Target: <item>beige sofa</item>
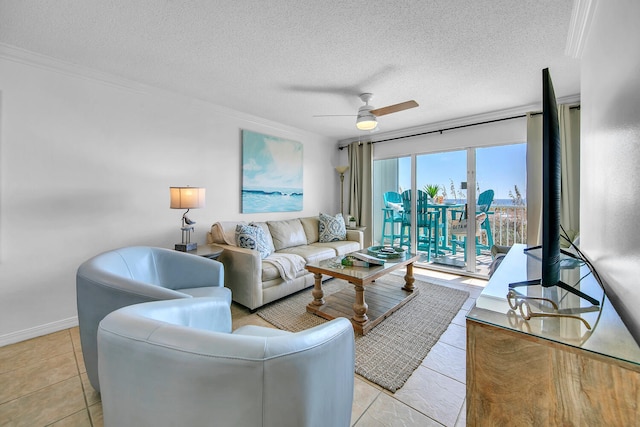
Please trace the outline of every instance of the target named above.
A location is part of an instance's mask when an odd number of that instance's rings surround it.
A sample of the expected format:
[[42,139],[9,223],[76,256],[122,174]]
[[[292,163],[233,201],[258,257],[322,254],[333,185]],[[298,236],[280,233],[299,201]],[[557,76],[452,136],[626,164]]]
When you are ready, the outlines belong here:
[[314,262],[346,254],[363,248],[363,233],[358,230],[346,230],[346,240],[327,242],[319,242],[319,217],[305,217],[278,221],[256,222],[264,231],[273,253],[263,259],[258,251],[239,247],[236,242],[236,226],[240,224],[246,225],[246,222],[218,222],[213,225],[207,236],[208,243],[216,244],[224,249],[218,260],[224,264],[225,272],[225,286],[232,290],[232,300],[252,310],[313,285],[315,277],[304,268],[307,262]]

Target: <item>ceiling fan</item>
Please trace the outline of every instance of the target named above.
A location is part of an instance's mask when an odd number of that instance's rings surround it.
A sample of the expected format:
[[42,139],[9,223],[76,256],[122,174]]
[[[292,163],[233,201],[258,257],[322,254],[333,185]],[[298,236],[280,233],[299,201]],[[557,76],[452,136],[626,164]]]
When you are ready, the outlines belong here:
[[400,103],[380,108],[375,108],[371,105],[369,103],[373,97],[373,93],[363,93],[358,96],[365,104],[358,109],[358,113],[355,115],[317,115],[313,117],[357,116],[356,122],[356,126],[359,130],[370,131],[375,130],[377,126],[377,117],[402,111],[408,109],[418,107],[418,103],[414,100],[407,101]]

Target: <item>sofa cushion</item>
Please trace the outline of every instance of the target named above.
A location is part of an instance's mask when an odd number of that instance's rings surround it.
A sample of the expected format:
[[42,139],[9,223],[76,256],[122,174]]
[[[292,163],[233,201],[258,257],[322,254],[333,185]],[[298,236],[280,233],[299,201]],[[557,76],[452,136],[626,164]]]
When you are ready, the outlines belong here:
[[237,225],[236,230],[236,238],[237,246],[248,249],[257,250],[260,254],[262,258],[266,258],[271,252],[266,239],[264,231],[261,227],[248,225]]
[[276,279],[281,279],[280,273],[279,272],[275,265],[271,264],[272,263],[263,262],[262,265],[261,277],[261,281],[264,282]]
[[332,248],[337,256],[343,255],[360,250],[361,248],[359,242],[346,240],[344,241],[322,242],[317,242],[311,245],[314,246],[328,248]]
[[346,239],[346,229],[344,219],[341,213],[336,214],[334,217],[323,213],[319,213],[319,242],[326,242],[337,241]]
[[310,217],[300,218],[301,222],[307,238],[307,244],[311,244],[319,241],[319,216]]
[[276,251],[295,246],[303,245],[307,245],[307,238],[299,218],[277,221],[269,221],[267,222],[273,242]]
[[336,252],[333,248],[327,247],[318,246],[316,243],[312,245],[302,245],[288,248],[278,251],[284,253],[296,254],[304,258],[307,263],[314,262],[318,262],[325,259],[331,258],[336,256]]

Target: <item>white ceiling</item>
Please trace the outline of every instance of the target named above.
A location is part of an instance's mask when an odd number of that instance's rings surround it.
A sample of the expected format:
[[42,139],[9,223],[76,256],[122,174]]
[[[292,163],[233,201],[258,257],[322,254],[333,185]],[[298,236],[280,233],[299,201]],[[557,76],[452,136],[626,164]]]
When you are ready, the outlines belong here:
[[357,95],[363,92],[374,92],[373,106],[379,107],[415,99],[421,106],[379,118],[380,131],[384,132],[511,108],[541,103],[541,69],[549,66],[558,98],[579,94],[579,61],[564,55],[574,2],[570,0],[241,0],[210,1],[144,0],[0,0],[0,42],[142,83],[156,86],[322,135],[343,139],[359,136],[354,117],[312,117],[324,114],[355,114],[361,103]]

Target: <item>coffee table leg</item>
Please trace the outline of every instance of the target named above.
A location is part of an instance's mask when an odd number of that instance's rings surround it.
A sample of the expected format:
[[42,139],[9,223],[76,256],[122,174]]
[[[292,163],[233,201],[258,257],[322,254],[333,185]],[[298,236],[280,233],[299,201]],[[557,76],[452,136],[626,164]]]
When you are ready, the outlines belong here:
[[401,288],[407,291],[412,292],[414,291],[414,285],[415,279],[413,275],[413,263],[406,265],[406,274],[404,277],[405,281],[405,285]]
[[322,274],[314,273],[315,282],[314,284],[314,288],[312,292],[314,299],[311,304],[315,306],[320,306],[326,304],[323,298],[324,294],[322,287]]
[[363,325],[367,323],[369,319],[366,314],[368,307],[364,299],[364,286],[354,284],[356,294],[355,297],[355,302],[353,305],[354,315],[353,319],[357,324]]

